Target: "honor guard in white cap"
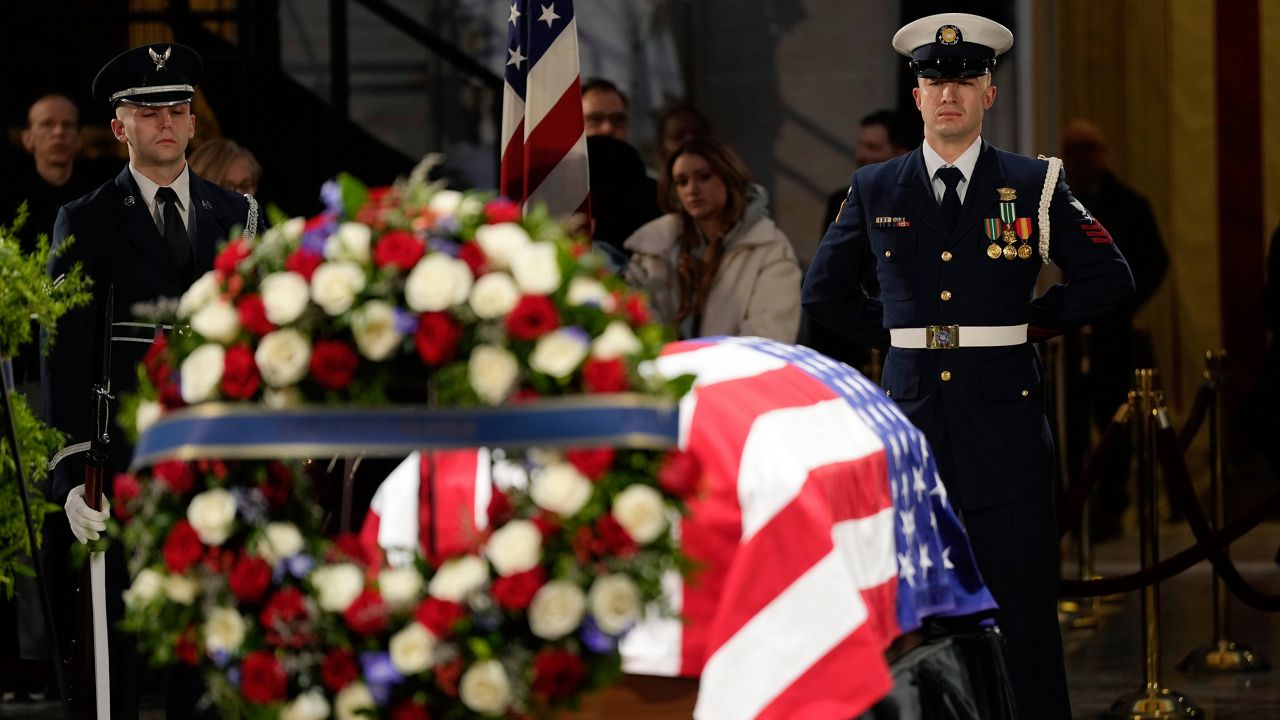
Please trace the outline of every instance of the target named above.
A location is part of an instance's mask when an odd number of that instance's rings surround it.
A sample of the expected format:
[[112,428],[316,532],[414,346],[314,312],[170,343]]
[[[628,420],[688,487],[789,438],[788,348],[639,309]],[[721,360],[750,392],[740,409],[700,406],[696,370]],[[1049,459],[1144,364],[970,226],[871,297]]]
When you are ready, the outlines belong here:
[[[212,269],[218,246],[250,223],[250,201],[196,176],[186,165],[185,151],[197,124],[190,106],[203,65],[199,55],[189,47],[173,43],[159,43],[131,49],[105,64],[92,82],[93,98],[113,108],[112,133],[128,149],[129,161],[114,179],[60,209],[55,224],[49,273],[54,280],[78,263],[94,282],[94,302],[65,314],[59,321],[57,350],[41,359],[46,421],[67,435],[69,446],[85,443],[96,434],[93,386],[103,381],[105,345],[110,344],[109,376],[111,396],[119,398],[137,389],[137,367],[161,328],[133,316],[133,307],[183,295],[194,280]],[[133,640],[117,636],[121,591],[130,586],[119,543],[110,545],[105,557],[110,668],[110,716],[137,717],[139,704],[138,659]],[[51,530],[50,557],[65,556],[72,536],[81,543],[99,538],[107,514],[85,504],[84,454],[69,454],[51,472],[53,498],[67,510],[59,530]],[[114,475],[127,471],[133,448],[115,423],[116,413],[111,409],[104,495],[111,498]],[[165,684],[178,717],[196,717],[190,710],[202,693],[198,676],[175,674]],[[68,584],[67,576],[53,579]],[[69,627],[61,636],[72,637]]]
[[[810,318],[857,342],[888,348],[881,385],[932,444],[950,501],[959,506],[982,576],[999,604],[996,619],[1007,642],[1007,670],[1020,718],[1071,718],[1056,610],[1058,541],[1055,500],[1055,455],[1046,416],[1043,372],[1034,342],[1086,323],[1125,302],[1134,291],[1129,268],[1108,234],[1073,197],[1055,160],[1025,157],[996,148],[982,139],[982,119],[998,94],[992,76],[999,57],[1013,45],[1012,33],[1000,23],[973,14],[945,13],[915,20],[898,31],[892,41],[918,78],[913,96],[924,123],[924,142],[913,152],[855,171],[843,208],[824,236],[804,282],[803,305]],[[1049,261],[1059,266],[1066,280],[1035,296],[1039,271]],[[859,280],[873,255],[881,297],[866,298]]]

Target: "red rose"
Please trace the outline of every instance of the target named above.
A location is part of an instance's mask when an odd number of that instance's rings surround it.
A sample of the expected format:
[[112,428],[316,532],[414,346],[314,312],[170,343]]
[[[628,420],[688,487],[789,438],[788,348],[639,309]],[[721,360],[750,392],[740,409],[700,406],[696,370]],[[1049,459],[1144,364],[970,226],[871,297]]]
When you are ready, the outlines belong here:
[[647,304],[643,296],[636,294],[632,294],[627,299],[625,303],[625,310],[630,319],[632,325],[636,326],[648,324],[651,318]]
[[226,286],[226,292],[222,295],[222,299],[229,302],[239,296],[244,287],[244,278],[239,275],[232,275],[227,279]]
[[487,510],[488,522],[488,527],[493,528],[497,528],[509,521],[514,515],[513,508],[509,498],[502,490],[495,488],[491,496]]
[[458,697],[458,684],[463,671],[463,659],[455,656],[446,662],[438,664],[434,667],[434,674],[437,684],[446,696],[453,697]]
[[261,704],[266,704],[285,699],[287,684],[287,676],[284,669],[271,651],[260,650],[250,653],[242,663],[241,692],[247,700]]
[[377,242],[374,248],[373,259],[378,267],[395,267],[403,271],[410,271],[424,254],[425,244],[411,233],[404,230],[392,230],[383,235]]
[[236,306],[241,325],[254,336],[260,337],[275,330],[276,326],[267,319],[265,308],[261,295],[256,293],[251,293],[240,298]]
[[555,305],[549,297],[538,295],[523,295],[507,316],[506,325],[509,333],[514,339],[532,341],[553,330],[559,326],[559,318]]
[[586,667],[580,658],[568,651],[561,648],[549,648],[541,651],[534,657],[532,671],[532,689],[534,694],[552,701],[569,697],[581,686],[586,674]]
[[114,499],[112,506],[115,513],[121,520],[129,520],[129,515],[125,505],[137,498],[140,493],[140,486],[135,475],[124,473],[117,473],[113,479]]
[[484,214],[488,223],[494,224],[510,222],[517,222],[521,217],[522,213],[519,205],[504,197],[500,197],[486,203],[484,207]]
[[459,603],[447,601],[432,597],[428,597],[418,604],[414,611],[415,619],[433,633],[437,638],[444,639],[452,635],[454,626],[466,616],[466,611]]
[[229,586],[233,594],[242,602],[251,603],[259,600],[270,584],[272,576],[272,568],[266,561],[259,557],[242,554],[234,565],[229,578]]
[[565,452],[565,458],[585,476],[592,480],[597,480],[612,467],[615,456],[614,448],[604,447],[605,448],[581,449],[571,449]]
[[239,262],[249,257],[251,248],[242,236],[224,246],[215,259],[214,268],[225,276],[233,275]]
[[462,328],[445,312],[425,312],[419,316],[417,329],[414,334],[414,342],[420,356],[428,367],[438,367],[452,361],[455,357],[458,343],[462,335]]
[[175,645],[175,656],[180,662],[190,665],[195,665],[198,659],[199,651],[196,642],[196,631],[194,627],[189,627],[176,638]]
[[697,492],[702,480],[702,470],[699,460],[692,453],[681,451],[672,451],[666,457],[658,473],[658,481],[660,486],[670,493],[682,498],[690,497]]
[[312,637],[308,631],[310,618],[302,594],[297,588],[290,586],[281,589],[272,595],[260,613],[259,618],[265,631],[267,643],[280,647],[303,648],[312,642]]
[[626,369],[621,359],[602,360],[595,358],[588,358],[583,367],[583,384],[588,393],[606,393],[621,392],[627,390],[627,378]]
[[321,677],[323,682],[331,691],[337,693],[359,677],[359,670],[354,656],[351,652],[342,650],[333,650],[326,656],[321,668]]
[[158,462],[152,469],[153,477],[176,495],[182,495],[191,490],[194,480],[194,475],[188,463],[176,460]]
[[411,699],[406,699],[392,708],[390,714],[390,720],[432,720],[425,706]]
[[478,243],[471,242],[461,245],[458,257],[468,265],[474,277],[478,278],[488,272],[488,260],[483,250]]
[[547,578],[545,569],[539,566],[527,571],[495,579],[492,584],[492,595],[499,606],[513,612],[526,609],[532,601],[534,595],[546,582]]
[[608,555],[627,557],[633,554],[638,548],[637,543],[626,531],[611,514],[603,514],[596,523],[594,527],[596,541],[593,548],[597,556]]
[[253,396],[261,386],[261,378],[254,359],[253,352],[248,346],[243,344],[230,347],[225,351],[223,375],[220,384],[222,392],[229,398],[235,400],[246,400]]
[[550,514],[544,511],[540,511],[529,519],[539,530],[544,540],[548,538],[559,530],[559,524],[556,518]]
[[169,364],[168,344],[164,335],[159,335],[151,344],[144,356],[143,361],[147,376],[155,387],[160,388],[168,382],[172,369]]
[[310,282],[312,275],[317,267],[324,262],[324,258],[318,253],[302,248],[298,248],[285,259],[285,269],[297,273]]
[[225,463],[219,460],[213,459],[202,458],[194,461],[197,472],[213,474],[218,480],[225,480],[227,476],[228,471]]
[[328,389],[337,390],[345,388],[352,382],[359,363],[359,357],[349,343],[338,340],[317,340],[313,346],[310,361],[310,371],[312,376],[319,385]]
[[343,616],[349,628],[358,634],[367,636],[379,633],[386,629],[388,620],[388,611],[380,595],[376,590],[366,589],[358,596],[344,612]]
[[287,502],[292,490],[293,482],[293,474],[289,467],[279,462],[272,462],[267,465],[267,476],[258,486],[272,508],[279,508]]
[[367,189],[367,195],[368,203],[374,205],[387,205],[392,203],[396,198],[394,186],[382,186]]
[[507,399],[509,404],[518,404],[538,400],[542,395],[532,388],[528,387],[521,387]]
[[167,568],[173,573],[183,573],[198,561],[204,553],[204,546],[200,541],[197,533],[187,520],[181,519],[176,522],[169,532],[164,543],[163,552]]
[[170,410],[185,407],[186,403],[182,398],[180,387],[177,382],[170,379],[166,379],[165,383],[159,387],[159,394],[158,401],[165,410]]

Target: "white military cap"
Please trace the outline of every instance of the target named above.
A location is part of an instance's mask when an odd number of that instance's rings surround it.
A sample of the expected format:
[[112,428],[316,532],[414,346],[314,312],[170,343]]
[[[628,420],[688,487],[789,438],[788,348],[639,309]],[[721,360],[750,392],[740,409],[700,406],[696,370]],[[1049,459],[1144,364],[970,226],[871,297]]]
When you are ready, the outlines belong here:
[[1013,35],[1004,25],[984,17],[963,13],[941,13],[921,18],[901,27],[893,37],[892,45],[897,52],[911,58],[910,66],[918,77],[935,78],[976,77],[989,73],[996,66],[996,57],[1009,50],[1013,43]]

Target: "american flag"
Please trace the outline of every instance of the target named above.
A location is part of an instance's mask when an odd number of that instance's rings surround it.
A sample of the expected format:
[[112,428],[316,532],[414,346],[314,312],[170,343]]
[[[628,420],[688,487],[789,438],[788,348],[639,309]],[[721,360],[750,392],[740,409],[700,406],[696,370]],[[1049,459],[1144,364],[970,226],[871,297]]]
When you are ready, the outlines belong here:
[[527,207],[542,202],[554,217],[566,217],[576,212],[589,213],[587,146],[582,111],[577,30],[572,1],[562,0],[547,3],[513,0],[510,6],[502,122],[501,194]]

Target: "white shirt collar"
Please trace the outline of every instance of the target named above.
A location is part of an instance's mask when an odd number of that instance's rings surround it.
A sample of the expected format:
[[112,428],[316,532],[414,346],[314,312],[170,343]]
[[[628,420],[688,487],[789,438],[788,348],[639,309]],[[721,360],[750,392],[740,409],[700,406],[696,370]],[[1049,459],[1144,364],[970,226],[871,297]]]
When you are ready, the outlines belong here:
[[[981,150],[982,140],[980,134],[963,153],[951,165],[961,170],[964,182],[971,180]],[[938,169],[949,164],[929,145],[927,140],[921,145],[928,178],[934,180]]]
[[[192,208],[190,197],[190,175],[189,166],[184,165],[183,169],[169,186],[173,189],[178,198],[179,208],[184,224],[190,227],[190,215]],[[140,172],[130,163],[129,169],[143,197],[144,202],[153,218],[159,218],[156,197],[157,192],[160,186]]]

